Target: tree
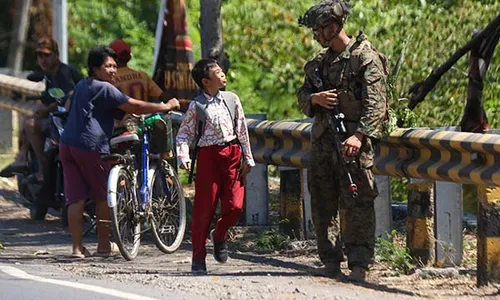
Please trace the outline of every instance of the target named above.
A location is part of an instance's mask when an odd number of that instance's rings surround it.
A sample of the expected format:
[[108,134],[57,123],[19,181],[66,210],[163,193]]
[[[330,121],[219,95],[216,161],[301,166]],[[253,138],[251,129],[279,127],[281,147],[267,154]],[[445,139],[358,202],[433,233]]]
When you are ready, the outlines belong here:
[[217,60],[222,69],[227,73],[230,64],[228,55],[224,52],[222,34],[222,27],[221,8],[222,0],[200,0],[200,8],[201,12],[200,17],[201,41],[202,58],[212,58]]

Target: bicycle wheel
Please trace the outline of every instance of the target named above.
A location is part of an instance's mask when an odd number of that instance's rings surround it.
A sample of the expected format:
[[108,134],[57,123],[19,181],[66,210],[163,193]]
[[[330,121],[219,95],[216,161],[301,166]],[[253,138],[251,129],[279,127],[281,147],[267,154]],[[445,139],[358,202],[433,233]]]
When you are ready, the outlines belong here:
[[151,183],[151,213],[149,220],[155,242],[157,246],[162,252],[171,253],[177,250],[181,244],[184,236],[186,224],[186,206],[181,183],[172,167],[165,161],[155,170]]
[[137,256],[140,243],[141,227],[141,220],[138,200],[134,192],[134,184],[133,175],[121,166],[115,166],[111,171],[108,180],[108,206],[110,207],[111,219],[111,227],[114,240],[117,244],[122,255],[128,261],[132,260]]

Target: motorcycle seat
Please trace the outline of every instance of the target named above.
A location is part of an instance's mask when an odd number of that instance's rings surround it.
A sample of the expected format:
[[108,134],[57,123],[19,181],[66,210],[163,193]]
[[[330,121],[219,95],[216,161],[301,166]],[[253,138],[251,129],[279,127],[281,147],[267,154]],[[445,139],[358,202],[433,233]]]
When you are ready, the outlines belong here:
[[130,134],[123,134],[119,136],[115,137],[110,140],[110,143],[111,147],[114,147],[122,143],[131,142],[139,142],[140,140],[137,134],[132,134],[128,133]]

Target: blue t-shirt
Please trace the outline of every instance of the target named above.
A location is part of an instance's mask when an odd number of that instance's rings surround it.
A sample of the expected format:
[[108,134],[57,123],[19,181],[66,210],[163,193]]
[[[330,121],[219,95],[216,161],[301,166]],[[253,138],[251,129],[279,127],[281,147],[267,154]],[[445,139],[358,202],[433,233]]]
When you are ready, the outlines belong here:
[[129,98],[108,82],[88,78],[82,80],[75,86],[73,94],[71,98],[71,105],[67,121],[61,138],[61,142],[69,146],[94,151],[105,154],[110,152],[109,140],[111,139],[114,125],[114,119],[122,119],[125,113],[117,107],[127,102]]

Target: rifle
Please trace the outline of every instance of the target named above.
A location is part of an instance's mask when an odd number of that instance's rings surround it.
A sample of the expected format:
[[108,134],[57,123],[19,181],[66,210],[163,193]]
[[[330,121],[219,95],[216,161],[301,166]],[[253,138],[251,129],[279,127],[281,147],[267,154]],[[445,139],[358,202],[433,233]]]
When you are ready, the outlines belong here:
[[[344,114],[340,110],[337,103],[333,108],[333,112],[328,111],[331,115],[328,119],[328,123],[330,128],[334,133],[334,146],[337,157],[346,173],[349,181],[349,185],[348,189],[351,194],[352,198],[357,198],[358,194],[358,188],[356,184],[353,180],[351,174],[349,170],[350,166],[355,163],[355,159],[348,157],[343,153],[342,148],[342,143],[340,139],[339,135],[346,136],[347,132],[344,122]],[[320,91],[324,90],[318,67],[315,71],[317,79],[317,86]]]

